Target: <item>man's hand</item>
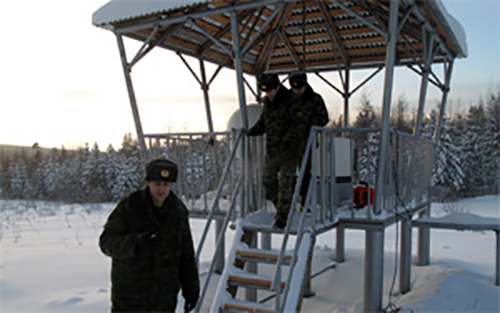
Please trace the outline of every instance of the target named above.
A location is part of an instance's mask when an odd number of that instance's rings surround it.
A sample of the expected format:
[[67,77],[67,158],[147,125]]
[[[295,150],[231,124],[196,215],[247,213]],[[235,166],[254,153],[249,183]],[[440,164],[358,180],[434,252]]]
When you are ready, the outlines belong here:
[[155,244],[156,243],[157,233],[155,232],[149,231],[151,232],[144,232],[138,235],[136,243],[136,253],[139,254],[144,251],[151,250]]
[[189,312],[193,310],[196,306],[198,300],[197,299],[187,300],[186,298],[184,306],[184,312]]

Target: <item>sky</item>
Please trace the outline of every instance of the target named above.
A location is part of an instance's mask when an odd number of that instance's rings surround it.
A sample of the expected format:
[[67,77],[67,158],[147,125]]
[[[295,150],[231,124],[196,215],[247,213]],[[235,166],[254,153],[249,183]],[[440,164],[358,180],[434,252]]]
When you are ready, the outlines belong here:
[[[44,147],[74,147],[96,143],[104,150],[110,143],[118,147],[126,133],[136,134],[115,37],[111,32],[92,26],[91,14],[109,1],[103,0],[69,1],[59,0],[0,1],[0,35],[3,40],[0,58],[3,62],[0,72],[0,144],[30,146],[36,143]],[[167,51],[154,51],[134,67],[132,74],[142,122],[145,133],[199,131],[208,130],[201,88],[177,55]],[[468,57],[455,62],[448,108],[453,112],[489,93],[500,88],[500,0],[443,0],[448,12],[462,24],[467,35]],[[216,131],[224,131],[230,115],[238,109],[234,71],[222,70],[211,86],[212,112]],[[404,95],[410,103],[416,102],[419,86],[418,77],[396,74],[393,101]],[[333,117],[337,118],[340,113],[341,99],[335,92],[314,76],[309,82],[323,95]],[[374,104],[383,101],[380,93],[382,74],[376,78],[353,97],[352,102],[356,105],[362,93],[368,94]],[[441,96],[435,88],[429,88],[428,102],[436,104]],[[253,96],[246,90],[247,103],[255,103]],[[207,64],[208,77],[211,77],[215,67]],[[189,60],[194,69],[198,71],[198,64]],[[130,45],[129,56],[137,49]]]

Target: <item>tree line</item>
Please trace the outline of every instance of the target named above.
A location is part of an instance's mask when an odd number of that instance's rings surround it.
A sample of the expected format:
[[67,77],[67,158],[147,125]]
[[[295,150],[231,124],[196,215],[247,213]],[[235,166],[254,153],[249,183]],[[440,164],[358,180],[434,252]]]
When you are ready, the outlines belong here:
[[[31,153],[0,154],[0,199],[30,199],[75,202],[102,202],[117,201],[132,191],[142,186],[144,170],[137,141],[133,139],[131,134],[126,134],[120,147],[117,151],[111,145],[103,152],[96,143],[91,147],[87,144],[76,150],[70,150],[54,148],[44,154],[36,144],[30,149],[36,149]],[[466,113],[457,113],[445,117],[440,139],[440,143],[431,184],[448,188],[460,197],[469,197],[487,194],[499,194],[500,187],[500,90],[469,106]],[[403,132],[412,132],[414,121],[413,115],[408,110],[409,105],[405,97],[401,96],[394,105],[391,117],[391,127]],[[369,97],[365,94],[361,98],[358,113],[352,127],[376,127],[380,125],[381,117],[376,111]],[[422,120],[422,136],[433,137],[438,115],[436,108]]]
[[[500,194],[500,90],[469,105],[464,111],[445,116],[439,140],[439,145],[432,177],[432,185],[446,187],[457,197],[473,197],[488,194]],[[410,133],[414,130],[415,116],[408,111],[408,103],[403,94],[396,102],[392,109],[390,123],[392,128],[403,132]],[[362,95],[358,112],[352,127],[376,127],[381,125],[381,116],[376,111],[371,101],[367,95]],[[434,137],[438,116],[439,106],[423,118],[421,129],[421,135],[428,138]]]

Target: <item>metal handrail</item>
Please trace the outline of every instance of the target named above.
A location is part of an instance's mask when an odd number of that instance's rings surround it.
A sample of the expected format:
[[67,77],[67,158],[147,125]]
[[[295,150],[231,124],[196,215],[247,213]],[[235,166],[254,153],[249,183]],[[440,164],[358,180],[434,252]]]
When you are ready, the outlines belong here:
[[235,197],[232,199],[230,207],[225,216],[224,220],[219,236],[217,240],[216,248],[214,254],[214,258],[213,258],[209,268],[208,273],[201,290],[199,301],[198,301],[194,311],[199,312],[201,308],[212,276],[214,272],[214,268],[219,260],[221,250],[224,242],[224,238],[223,234],[226,232],[230,219],[234,212],[236,207],[235,205],[237,197],[236,196],[239,192],[242,185],[242,181],[241,177],[238,181],[235,191]]
[[[290,211],[273,277],[271,289],[276,293],[275,311],[281,312],[289,299],[287,299],[290,291],[293,272],[299,257],[298,252],[306,231],[315,233],[317,226],[317,222],[323,223],[327,222],[327,217],[331,218],[330,222],[334,222],[336,217],[336,198],[328,198],[324,193],[330,191],[326,185],[330,183],[331,190],[335,191],[336,176],[335,169],[335,133],[341,130],[312,127],[304,154],[299,178],[294,192]],[[414,186],[423,183],[429,170],[427,162],[420,172],[407,176],[412,177],[410,181],[404,174],[412,169],[408,165],[408,156],[414,140],[420,142],[419,152],[414,162],[425,162],[425,157],[432,148],[432,141],[421,138],[416,139],[412,136],[391,130],[390,134],[396,143],[400,140],[405,141],[405,147],[393,143],[390,147],[387,162],[392,162],[398,158],[404,158],[399,167],[387,167],[384,174],[387,178],[387,186],[377,186],[384,189],[385,201],[384,211],[388,213],[396,206],[398,193],[396,180],[404,183],[413,191],[407,201],[416,202],[426,188]],[[301,214],[297,231],[297,238],[293,253],[288,276],[283,291],[281,286],[282,274],[282,264],[289,240],[295,214]],[[305,207],[302,213],[297,213],[295,209],[298,203],[298,192],[303,182],[306,164],[311,158],[311,180],[305,203]],[[365,134],[380,131],[374,127],[365,129],[341,129],[344,133],[348,132]],[[307,208],[311,209],[311,225],[307,224]],[[367,218],[375,218],[370,213],[367,209]],[[318,134],[321,134],[321,141],[318,147]],[[372,143],[362,143],[367,146],[376,146]],[[331,194],[330,197],[336,197],[336,194]],[[373,158],[369,154],[367,158]],[[317,176],[321,171],[321,177]],[[323,211],[318,211],[319,207]]]
[[[294,207],[298,201],[300,188],[304,178],[307,163],[311,154],[313,143],[316,143],[316,137],[314,134],[315,129],[311,129],[302,161],[300,174],[294,192],[291,205],[291,208],[289,212],[287,224],[285,228],[282,244],[276,266],[271,287],[276,293],[276,299],[275,306],[276,312],[280,312],[281,308],[280,300],[281,290],[281,268],[290,235],[291,225],[295,211]],[[304,209],[299,226],[296,247],[299,245],[299,239],[301,235],[304,221],[306,214]],[[292,273],[293,267],[296,260],[296,255],[292,258],[290,274]],[[308,192],[306,203],[309,203],[310,193]]]
[[[213,201],[210,211],[208,215],[206,224],[203,231],[196,253],[195,260],[198,265],[200,255],[202,250],[212,221],[216,210],[217,209],[219,200],[221,196],[224,185],[228,176],[229,170],[230,172],[231,165],[235,158],[237,148],[243,135],[243,131],[239,130],[236,136],[229,159],[224,170],[221,180],[220,180],[216,195]],[[235,197],[234,196],[233,201]]]

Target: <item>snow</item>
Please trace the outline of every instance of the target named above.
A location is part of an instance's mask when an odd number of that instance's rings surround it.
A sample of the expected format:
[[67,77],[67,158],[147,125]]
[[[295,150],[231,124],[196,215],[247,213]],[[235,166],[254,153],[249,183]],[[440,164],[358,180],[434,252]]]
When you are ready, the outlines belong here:
[[112,0],[97,10],[92,17],[92,23],[97,26],[128,19],[166,11],[173,9],[189,6],[193,4],[205,2],[204,0],[171,0],[167,1],[161,0]]
[[[62,204],[50,202],[12,201],[0,200],[0,240],[1,244],[0,265],[0,311],[5,313],[16,312],[108,312],[110,307],[109,296],[110,285],[109,278],[110,260],[100,252],[97,242],[105,220],[116,204]],[[500,287],[494,286],[495,264],[495,235],[492,231],[478,232],[462,232],[453,230],[431,229],[431,265],[422,267],[411,265],[411,291],[403,295],[398,293],[398,276],[391,292],[394,273],[399,261],[394,253],[399,247],[397,227],[389,227],[385,232],[384,283],[384,307],[390,302],[401,308],[401,312],[500,312]],[[303,301],[302,312],[348,313],[362,312],[363,305],[364,231],[347,229],[345,262],[333,265],[335,235],[332,231],[317,237],[312,270],[313,275],[328,267],[324,273],[312,278],[312,290],[316,295]],[[456,217],[449,217],[456,221],[473,214],[488,219],[500,219],[500,195],[463,200],[452,204],[432,204],[432,217],[439,218],[451,213]],[[206,270],[215,241],[212,236],[206,242],[206,247],[201,256],[201,278],[206,277]],[[204,220],[192,219],[191,224],[195,243],[199,242],[204,224]],[[216,275],[207,295],[212,300],[218,279]],[[229,248],[235,231],[231,230],[226,243]],[[416,254],[416,232],[413,238],[413,254]],[[273,237],[273,248],[277,248],[277,238]]]
[[460,227],[466,229],[467,227],[484,228],[500,230],[500,219],[496,218],[488,217],[483,217],[475,214],[467,213],[453,213],[442,217],[437,218],[425,217],[419,219],[420,221],[431,222],[443,225],[447,225]]
[[457,42],[460,47],[462,54],[458,57],[467,57],[468,53],[468,49],[465,31],[463,27],[452,15],[448,13],[442,0],[436,0],[435,4],[436,3],[438,10],[444,17],[448,26],[450,27],[451,31],[454,35]]

